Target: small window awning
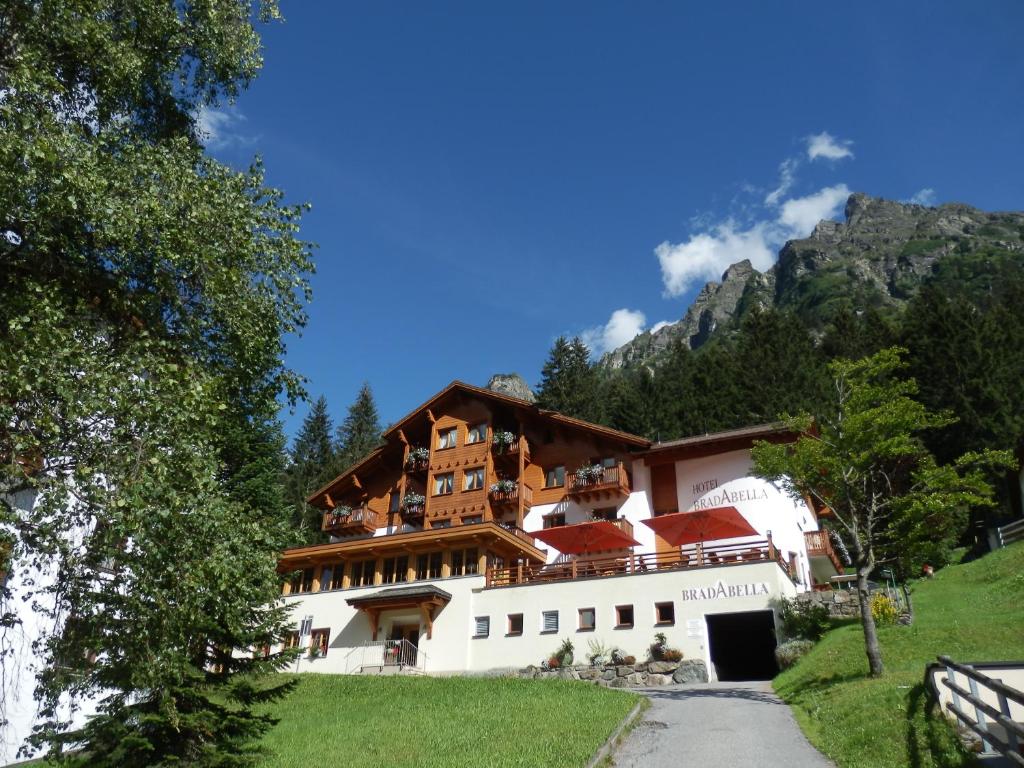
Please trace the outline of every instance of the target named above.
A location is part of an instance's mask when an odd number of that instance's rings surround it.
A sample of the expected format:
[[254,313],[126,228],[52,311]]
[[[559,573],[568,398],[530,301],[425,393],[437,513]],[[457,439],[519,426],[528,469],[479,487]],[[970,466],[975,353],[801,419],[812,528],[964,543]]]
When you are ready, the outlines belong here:
[[735,507],[730,506],[667,514],[641,521],[672,546],[757,535],[758,533]]
[[554,527],[532,532],[533,536],[550,545],[563,554],[583,554],[631,547],[639,543],[628,533],[612,521],[602,520]]
[[428,639],[432,638],[432,626],[436,611],[445,606],[452,598],[451,594],[433,585],[417,585],[384,589],[369,595],[346,599],[346,602],[366,614],[371,624],[372,639],[376,641],[379,628],[379,619],[382,611],[406,608],[417,608],[426,626]]

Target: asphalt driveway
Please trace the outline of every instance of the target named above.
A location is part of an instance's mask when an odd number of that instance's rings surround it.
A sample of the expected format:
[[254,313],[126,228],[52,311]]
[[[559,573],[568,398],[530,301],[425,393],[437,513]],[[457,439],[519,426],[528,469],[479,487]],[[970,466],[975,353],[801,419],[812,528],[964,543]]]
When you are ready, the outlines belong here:
[[774,766],[789,768],[831,768],[833,764],[812,747],[800,731],[788,707],[772,692],[770,682],[716,683],[691,686],[669,686],[638,691],[650,697],[652,706],[645,714],[643,722],[632,731],[614,755],[614,765],[620,768],[710,768],[717,765],[733,768],[766,768]]

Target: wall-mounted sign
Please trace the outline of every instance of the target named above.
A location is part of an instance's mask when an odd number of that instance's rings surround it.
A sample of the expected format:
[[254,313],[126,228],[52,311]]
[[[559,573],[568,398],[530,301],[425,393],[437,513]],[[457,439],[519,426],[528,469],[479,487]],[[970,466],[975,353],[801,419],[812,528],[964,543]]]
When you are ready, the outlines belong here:
[[711,600],[764,595],[770,594],[768,584],[764,582],[748,583],[733,585],[728,585],[720,580],[712,586],[686,589],[682,590],[683,601]]
[[693,484],[692,491],[695,497],[708,492],[718,487],[719,483],[717,478],[710,478]]
[[691,619],[686,621],[686,626],[687,636],[691,638],[703,638],[702,623],[701,619]]
[[722,506],[733,505],[740,502],[761,501],[767,501],[769,497],[765,487],[756,487],[744,488],[731,491],[724,489],[718,492],[708,494],[697,500],[693,505],[692,510],[708,509]]

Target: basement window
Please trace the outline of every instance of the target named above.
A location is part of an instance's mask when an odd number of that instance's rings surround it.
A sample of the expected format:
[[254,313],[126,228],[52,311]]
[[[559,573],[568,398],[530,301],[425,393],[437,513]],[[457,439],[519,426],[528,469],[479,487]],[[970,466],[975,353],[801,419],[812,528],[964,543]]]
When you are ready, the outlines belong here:
[[519,636],[523,634],[523,614],[519,613],[520,614],[508,614],[508,630],[507,634],[510,636]]
[[616,607],[617,628],[630,628],[634,626],[634,610],[632,605],[622,605]]
[[596,624],[596,616],[594,608],[583,608],[578,611],[579,620],[578,627],[578,631],[594,631]]
[[489,620],[489,616],[480,616],[475,618],[475,631],[474,638],[485,638],[489,636],[489,628],[490,624]]
[[656,625],[671,625],[675,623],[674,602],[655,603],[656,617]]

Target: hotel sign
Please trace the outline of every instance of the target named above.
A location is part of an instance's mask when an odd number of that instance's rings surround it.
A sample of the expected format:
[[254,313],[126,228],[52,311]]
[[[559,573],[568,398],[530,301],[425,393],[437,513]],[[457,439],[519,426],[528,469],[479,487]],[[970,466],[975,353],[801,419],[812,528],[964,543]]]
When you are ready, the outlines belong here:
[[746,583],[735,585],[728,585],[719,580],[714,586],[686,589],[682,590],[682,597],[684,601],[710,600],[724,599],[740,597],[750,597],[770,594],[767,582]]
[[752,487],[731,491],[723,489],[706,495],[696,501],[692,507],[693,511],[737,504],[739,502],[767,501],[769,497],[767,491],[764,487]]

